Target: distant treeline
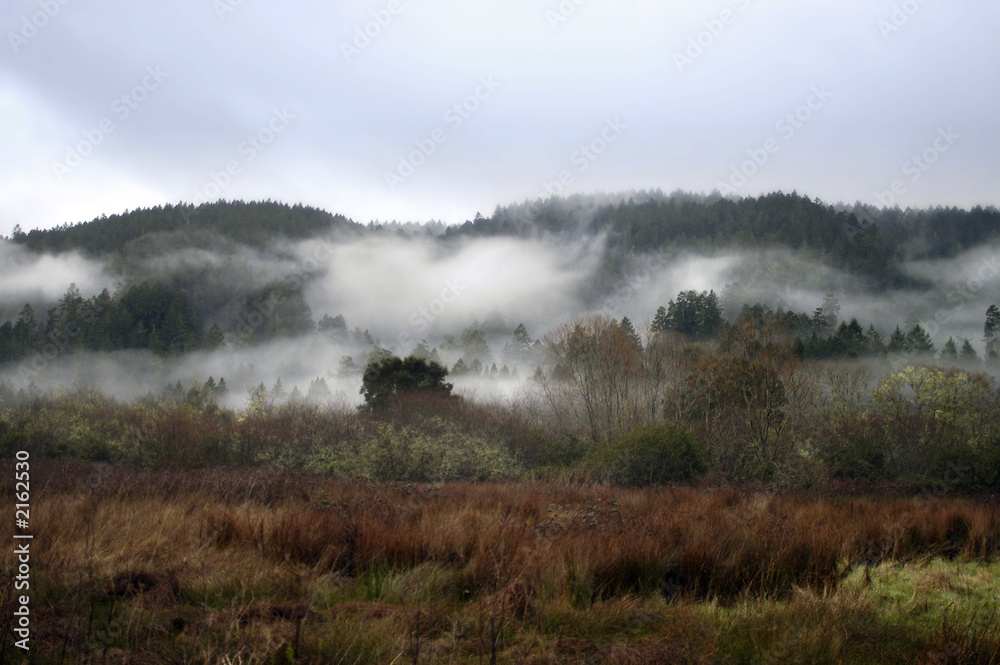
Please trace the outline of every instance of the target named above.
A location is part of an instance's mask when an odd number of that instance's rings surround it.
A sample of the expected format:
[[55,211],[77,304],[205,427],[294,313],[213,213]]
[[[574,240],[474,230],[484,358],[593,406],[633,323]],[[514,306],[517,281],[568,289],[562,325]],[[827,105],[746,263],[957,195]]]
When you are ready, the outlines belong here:
[[159,284],[144,283],[129,287],[113,297],[106,288],[97,296],[84,299],[75,285],[71,285],[57,306],[51,309],[45,318],[38,317],[30,304],[25,304],[16,320],[0,324],[0,362],[20,360],[36,352],[61,354],[78,350],[107,351],[127,349],[145,349],[164,354],[175,354],[202,348],[211,348],[223,343],[223,334],[217,325],[205,332],[197,313],[183,293]]
[[[224,330],[202,321],[223,320],[222,328],[245,341],[258,342],[310,332],[318,327],[302,293],[303,280],[276,282],[260,289],[244,273],[232,285],[202,271],[181,271],[164,278],[142,274],[135,257],[160,254],[159,240],[169,235],[171,248],[208,245],[221,238],[259,249],[278,239],[304,239],[335,233],[428,235],[442,242],[470,236],[606,235],[605,254],[592,288],[606,294],[629,268],[631,256],[683,247],[698,249],[789,247],[863,278],[873,287],[919,286],[899,268],[905,259],[948,257],[995,238],[1000,231],[1000,212],[994,209],[881,210],[861,207],[847,212],[795,194],[777,194],[736,200],[680,194],[643,193],[613,203],[613,197],[574,197],[516,204],[458,226],[362,225],[314,208],[270,202],[222,202],[200,206],[172,205],[137,210],[74,225],[24,232],[18,227],[10,240],[35,252],[79,251],[105,259],[113,270],[127,264],[126,286],[86,299],[72,286],[55,308],[42,315],[26,303],[17,318],[0,325],[0,362],[20,360],[46,348],[98,350],[147,349],[165,355],[220,345]],[[850,357],[899,352],[924,354],[937,352],[927,333],[918,327],[894,330],[887,340],[870,325],[836,319],[840,308],[829,301],[812,314],[773,310],[762,304],[747,304],[739,318],[751,318],[794,339],[800,357]],[[716,294],[686,292],[655,314],[657,330],[675,330],[699,341],[718,337],[725,322]],[[942,357],[976,357],[969,341],[951,340],[941,348]],[[322,333],[344,334],[345,322],[324,317],[319,326]],[[352,339],[374,345],[378,341],[356,328]],[[462,374],[476,358],[471,356],[452,371]]]
[[[829,265],[868,278],[873,288],[919,286],[900,270],[900,262],[909,258],[946,258],[993,239],[1000,233],[1000,212],[994,208],[902,210],[858,206],[846,211],[797,194],[776,193],[734,201],[720,197],[642,192],[611,204],[612,197],[582,196],[541,200],[497,208],[490,217],[479,216],[460,225],[444,228],[438,223],[429,224],[422,232],[447,239],[468,236],[501,236],[536,237],[546,234],[607,234],[608,240],[601,278],[609,280],[620,274],[629,254],[677,248],[713,249],[782,246],[820,258]],[[363,225],[312,207],[277,203],[233,201],[200,205],[170,205],[136,210],[45,230],[15,231],[12,240],[36,252],[77,250],[96,255],[128,253],[130,243],[148,234],[178,232],[210,232],[250,246],[262,246],[277,238],[303,239],[335,231],[359,233],[420,233],[421,227],[393,223]]]
[[351,222],[344,217],[299,204],[291,206],[270,201],[258,202],[233,201],[207,204],[196,207],[192,205],[169,205],[138,209],[74,224],[67,223],[50,229],[25,232],[18,227],[12,235],[12,240],[36,252],[59,252],[77,250],[96,256],[127,251],[129,243],[149,234],[183,231],[208,231],[251,246],[260,246],[280,237],[293,239],[308,238],[337,229],[365,228]]
[[903,259],[951,257],[1000,235],[1000,210],[978,207],[968,211],[955,208],[938,208],[922,210],[883,210],[862,205],[845,211],[799,195],[778,193],[735,200],[678,193],[668,196],[657,193],[639,195],[617,203],[596,205],[586,196],[531,202],[496,209],[490,218],[481,217],[447,230],[446,237],[473,235],[533,237],[540,234],[572,231],[609,234],[605,270],[610,275],[629,253],[679,248],[701,249],[785,247],[806,252],[834,267],[867,278],[875,289],[921,286],[899,268]]

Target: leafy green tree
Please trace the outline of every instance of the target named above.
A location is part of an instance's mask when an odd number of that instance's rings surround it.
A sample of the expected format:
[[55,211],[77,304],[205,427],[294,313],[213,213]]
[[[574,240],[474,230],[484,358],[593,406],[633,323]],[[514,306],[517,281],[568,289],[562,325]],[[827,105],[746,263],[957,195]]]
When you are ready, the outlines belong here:
[[872,393],[873,402],[884,415],[892,419],[889,429],[898,441],[894,461],[904,472],[922,474],[929,470],[932,460],[942,452],[978,439],[984,433],[987,423],[984,417],[992,399],[993,381],[988,375],[971,373],[952,368],[943,369],[924,366],[909,366],[884,378]]
[[400,394],[416,392],[434,392],[450,396],[453,385],[444,381],[449,371],[438,363],[412,356],[402,359],[392,356],[369,364],[364,370],[361,393],[364,397],[367,407],[380,408],[390,405]]

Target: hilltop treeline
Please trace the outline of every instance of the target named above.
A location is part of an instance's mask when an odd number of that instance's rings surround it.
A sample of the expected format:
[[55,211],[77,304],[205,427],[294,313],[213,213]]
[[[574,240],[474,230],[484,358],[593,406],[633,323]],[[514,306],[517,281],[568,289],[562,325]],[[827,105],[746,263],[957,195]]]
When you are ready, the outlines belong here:
[[127,252],[130,243],[150,233],[209,232],[252,246],[260,246],[275,238],[301,239],[338,231],[365,233],[426,233],[447,239],[470,236],[502,236],[535,237],[545,234],[608,234],[609,240],[604,272],[614,274],[628,254],[676,248],[757,248],[777,245],[805,251],[835,267],[869,278],[874,288],[918,285],[898,268],[904,258],[947,258],[995,238],[1000,231],[1000,212],[993,208],[938,208],[919,210],[879,209],[868,206],[836,207],[796,194],[775,193],[736,201],[715,196],[641,192],[615,201],[613,195],[553,198],[496,208],[493,214],[443,229],[441,225],[357,224],[344,217],[303,205],[291,206],[274,202],[220,202],[196,206],[181,204],[146,208],[46,230],[16,231],[11,239],[35,252],[80,250],[94,255]]

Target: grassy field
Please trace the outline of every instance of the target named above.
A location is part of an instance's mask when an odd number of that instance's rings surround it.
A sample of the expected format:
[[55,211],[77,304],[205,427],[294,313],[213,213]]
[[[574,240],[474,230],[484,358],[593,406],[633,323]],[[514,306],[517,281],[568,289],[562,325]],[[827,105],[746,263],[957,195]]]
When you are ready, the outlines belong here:
[[[2,588],[2,662],[71,663],[534,663],[971,663],[1000,663],[1000,513],[994,497],[853,496],[847,493],[785,493],[710,487],[649,489],[535,483],[414,485],[341,481],[305,473],[263,469],[152,471],[77,462],[32,462],[31,563],[32,649],[27,656],[12,646],[11,621],[15,607],[13,546],[4,548]],[[14,495],[12,462],[3,462],[3,496]],[[0,534],[11,544],[14,520],[6,520]]]

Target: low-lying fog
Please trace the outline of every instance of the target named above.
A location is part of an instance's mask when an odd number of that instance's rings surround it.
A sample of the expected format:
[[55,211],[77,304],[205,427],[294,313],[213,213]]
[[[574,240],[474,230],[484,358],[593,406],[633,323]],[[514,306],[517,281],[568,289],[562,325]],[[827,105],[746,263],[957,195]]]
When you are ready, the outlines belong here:
[[[20,389],[32,383],[43,389],[87,384],[122,398],[138,398],[180,381],[186,388],[212,377],[227,379],[230,406],[246,404],[249,388],[262,383],[270,389],[279,378],[286,390],[307,393],[313,380],[323,377],[337,402],[359,403],[360,374],[342,372],[341,361],[346,355],[362,367],[372,346],[351,330],[367,331],[383,347],[405,356],[423,339],[450,367],[463,356],[461,333],[471,326],[481,329],[490,347],[481,363],[488,369],[495,363],[513,374],[491,378],[452,377],[458,389],[481,396],[512,395],[534,370],[529,364],[504,352],[515,327],[522,322],[535,340],[564,322],[592,311],[630,318],[639,329],[682,290],[716,290],[730,319],[743,303],[757,302],[811,314],[830,291],[839,297],[842,320],[857,317],[864,326],[873,323],[886,339],[895,327],[922,323],[939,349],[949,336],[969,339],[981,354],[985,309],[997,299],[1000,246],[982,246],[953,259],[907,263],[906,272],[936,285],[929,291],[871,292],[863,281],[785,248],[700,254],[688,251],[631,257],[624,277],[595,295],[595,285],[609,283],[602,271],[605,246],[603,237],[523,239],[491,238],[455,241],[420,235],[379,235],[277,243],[262,251],[215,238],[192,249],[163,238],[159,251],[147,250],[110,265],[74,253],[35,255],[7,241],[0,241],[0,322],[14,320],[27,301],[41,322],[72,282],[86,298],[136,278],[197,277],[199,287],[210,295],[197,303],[206,328],[217,323],[228,338],[224,349],[166,358],[143,352],[49,354],[28,362],[33,371],[27,374],[22,363],[0,367],[0,379]],[[299,281],[315,322],[326,314],[344,317],[349,333],[335,336],[318,332],[297,338],[250,344],[238,334],[245,295],[276,281]],[[447,334],[458,340],[455,348],[442,347]]]

